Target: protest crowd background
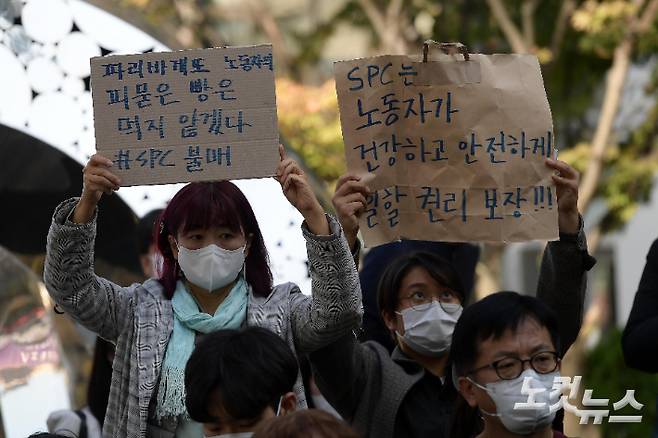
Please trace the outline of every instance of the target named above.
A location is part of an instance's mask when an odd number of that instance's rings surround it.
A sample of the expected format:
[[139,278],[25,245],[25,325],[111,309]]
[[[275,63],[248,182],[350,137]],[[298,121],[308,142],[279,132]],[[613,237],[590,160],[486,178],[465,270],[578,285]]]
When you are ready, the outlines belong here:
[[[640,437],[658,436],[658,8],[658,0],[343,0],[324,2],[313,0],[0,0],[0,203],[4,206],[0,228],[0,438],[45,437],[522,437]],[[543,408],[517,409],[514,404],[535,401]]]

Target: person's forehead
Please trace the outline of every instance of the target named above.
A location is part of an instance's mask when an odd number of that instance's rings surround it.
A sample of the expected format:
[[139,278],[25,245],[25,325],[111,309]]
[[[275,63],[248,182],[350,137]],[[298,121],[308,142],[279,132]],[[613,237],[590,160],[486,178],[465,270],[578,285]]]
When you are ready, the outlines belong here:
[[424,267],[418,266],[414,266],[405,274],[402,280],[400,285],[401,289],[403,289],[418,285],[425,285],[433,287],[443,287],[437,280],[433,278],[430,274]]
[[183,232],[198,232],[213,233],[231,231],[233,230],[228,226],[226,225],[213,225],[209,227],[200,227],[202,226],[193,227]]
[[510,352],[523,356],[528,354],[538,347],[544,345],[550,348],[554,348],[551,336],[548,329],[534,318],[528,317],[520,321],[517,327],[513,330],[509,328],[503,332],[502,336],[496,339],[493,336],[480,342],[478,350],[479,361],[485,361],[489,358],[493,358],[503,352]]

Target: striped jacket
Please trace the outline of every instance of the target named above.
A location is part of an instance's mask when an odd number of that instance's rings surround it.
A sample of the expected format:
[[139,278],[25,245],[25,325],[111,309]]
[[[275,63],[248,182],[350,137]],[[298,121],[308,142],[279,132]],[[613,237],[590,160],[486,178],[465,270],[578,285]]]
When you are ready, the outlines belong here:
[[[153,279],[126,287],[122,287],[94,274],[94,245],[96,229],[96,218],[86,224],[75,224],[69,221],[69,216],[76,204],[77,198],[66,200],[56,208],[48,235],[44,279],[47,289],[56,303],[76,320],[105,339],[117,343],[109,399],[103,433],[103,437],[146,437],[150,401],[156,387],[166,348],[173,326],[173,315],[171,301],[165,298],[160,283]],[[314,236],[303,225],[302,229],[306,242],[312,281],[312,296],[303,295],[298,287],[291,283],[275,286],[269,296],[264,299],[249,293],[247,325],[268,328],[282,337],[296,354],[312,352],[359,328],[362,316],[361,293],[355,264],[338,221],[327,215],[332,233],[328,236]],[[299,376],[294,388],[301,408],[306,406],[302,382]]]

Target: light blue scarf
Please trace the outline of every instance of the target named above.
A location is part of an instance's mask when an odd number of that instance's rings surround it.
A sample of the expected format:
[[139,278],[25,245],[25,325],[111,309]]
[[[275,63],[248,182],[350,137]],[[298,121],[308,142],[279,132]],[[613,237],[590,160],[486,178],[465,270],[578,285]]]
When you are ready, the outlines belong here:
[[176,417],[183,414],[187,417],[185,401],[184,373],[186,364],[194,349],[195,343],[195,332],[208,333],[222,329],[237,329],[241,327],[246,319],[248,296],[247,284],[241,274],[236,284],[212,316],[199,310],[198,304],[182,282],[178,281],[172,300],[174,319],[173,331],[167,347],[160,377],[155,416],[159,420],[166,417]]

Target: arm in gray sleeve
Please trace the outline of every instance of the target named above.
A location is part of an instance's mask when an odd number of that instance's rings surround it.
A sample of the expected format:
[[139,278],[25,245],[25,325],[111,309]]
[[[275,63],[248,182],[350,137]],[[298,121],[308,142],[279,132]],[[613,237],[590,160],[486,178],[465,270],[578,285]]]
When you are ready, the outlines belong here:
[[323,347],[360,327],[363,310],[360,285],[353,257],[349,249],[338,220],[328,215],[327,217],[332,234],[328,236],[317,236],[310,233],[304,224],[302,228],[306,242],[312,285],[312,296],[297,294],[291,294],[291,324],[297,350],[302,353],[308,353]]
[[87,224],[77,224],[70,221],[69,217],[77,203],[77,199],[73,198],[63,202],[56,208],[47,238],[46,258],[44,268],[44,282],[51,297],[63,310],[87,328],[108,340],[115,341],[122,330],[132,319],[133,294],[137,285],[122,287],[94,274],[94,247],[96,231],[96,216]]

